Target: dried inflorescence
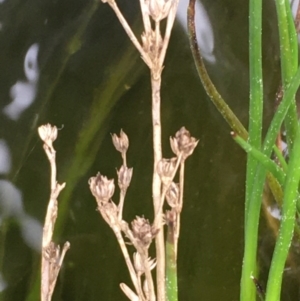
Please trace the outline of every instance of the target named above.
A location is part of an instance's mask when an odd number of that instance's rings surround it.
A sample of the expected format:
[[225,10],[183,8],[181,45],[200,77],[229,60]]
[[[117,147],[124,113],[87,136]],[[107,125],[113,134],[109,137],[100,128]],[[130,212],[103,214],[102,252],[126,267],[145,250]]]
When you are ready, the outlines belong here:
[[120,136],[117,136],[117,134],[112,134],[112,140],[115,147],[117,151],[118,151],[123,154],[127,152],[129,145],[129,141],[128,137],[125,132],[121,129],[120,134]]
[[176,156],[175,158],[167,159],[164,158],[159,161],[157,167],[157,171],[163,183],[163,184],[168,185],[171,183],[174,177],[178,167],[178,160]]
[[117,171],[118,179],[118,185],[121,190],[126,191],[128,188],[130,184],[133,172],[133,168],[129,168],[123,165],[122,165],[120,169]]
[[52,143],[56,140],[58,132],[57,127],[52,125],[48,123],[48,124],[40,126],[38,129],[38,132],[41,139],[45,143],[49,146],[52,146]]
[[180,192],[180,188],[179,184],[172,182],[168,189],[166,193],[166,198],[168,205],[172,208],[176,208],[179,204]]
[[186,158],[192,154],[197,145],[199,141],[195,139],[195,138],[191,136],[189,131],[184,128],[186,127],[182,127],[179,131],[176,132],[175,137],[170,137],[170,142],[172,150],[175,155],[179,157],[180,155],[185,160]]
[[[125,294],[133,300],[148,300],[155,301],[153,282],[151,271],[156,266],[156,260],[148,258],[148,249],[158,231],[151,225],[149,221],[143,217],[136,217],[131,224],[131,230],[128,224],[122,217],[123,206],[126,193],[132,178],[133,169],[126,166],[126,154],[129,144],[129,139],[122,130],[119,137],[115,134],[112,135],[112,140],[115,147],[122,155],[123,163],[119,170],[117,170],[118,181],[118,185],[120,189],[120,200],[118,206],[114,203],[112,199],[115,190],[114,179],[109,179],[99,173],[94,177],[91,177],[89,181],[90,189],[96,200],[98,205],[98,209],[104,219],[113,230],[121,247],[123,253],[136,291],[136,293],[131,290],[127,285],[121,283],[121,287]],[[124,237],[128,238],[137,251],[131,261],[126,245],[124,241]],[[141,280],[142,275],[145,278]]]
[[102,176],[99,172],[95,177],[91,177],[89,181],[90,188],[92,193],[95,197],[99,206],[103,205],[101,204],[106,204],[112,197],[114,193],[115,188],[114,181],[113,179],[109,180],[108,180],[106,176]]
[[[155,301],[152,275],[151,272],[156,266],[156,259],[149,258],[148,253],[149,248],[153,240],[162,229],[163,225],[166,224],[168,228],[168,238],[174,245],[175,254],[174,259],[177,255],[177,247],[179,232],[180,213],[182,206],[183,184],[183,175],[185,160],[192,153],[198,142],[183,126],[176,134],[174,138],[170,138],[172,149],[177,156],[170,159],[161,159],[156,166],[156,171],[162,181],[161,202],[160,210],[162,210],[165,200],[172,210],[166,211],[163,222],[156,219],[160,212],[156,212],[156,214],[153,225],[146,218],[137,216],[131,223],[131,227],[123,220],[122,215],[123,208],[126,192],[131,182],[133,169],[126,166],[126,155],[129,144],[128,136],[121,130],[120,135],[112,134],[112,140],[115,147],[122,155],[123,163],[119,170],[117,170],[118,181],[118,185],[120,189],[120,200],[118,206],[114,203],[112,199],[115,189],[114,180],[106,177],[98,173],[95,177],[91,177],[89,181],[90,188],[92,193],[95,197],[98,205],[98,209],[104,219],[114,231],[123,252],[135,288],[135,292],[130,289],[124,282],[120,285],[125,294],[132,300]],[[124,241],[125,236],[130,242],[136,250],[131,259],[128,253],[127,247]],[[174,182],[175,175],[179,171],[179,183]]]
[[138,217],[138,216],[131,222],[133,236],[134,236],[141,245],[142,246],[148,249],[153,239],[157,233],[155,229],[154,230],[150,224],[149,220],[148,220],[143,217]]
[[170,0],[164,1],[166,0],[146,0],[145,3],[148,9],[149,14],[151,17],[155,22],[159,22],[164,19],[169,15],[170,11],[170,10],[174,4],[174,1]]

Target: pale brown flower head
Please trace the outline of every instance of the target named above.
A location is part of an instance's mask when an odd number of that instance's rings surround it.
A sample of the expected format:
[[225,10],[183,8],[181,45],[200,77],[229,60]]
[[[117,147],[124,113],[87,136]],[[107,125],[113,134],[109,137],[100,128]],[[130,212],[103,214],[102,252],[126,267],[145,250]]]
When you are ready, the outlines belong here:
[[173,3],[175,2],[172,0],[149,0],[146,2],[148,5],[149,14],[155,22],[158,22],[162,20],[168,16]]
[[111,221],[111,218],[113,218],[113,220],[117,218],[118,211],[118,207],[117,206],[113,201],[110,201],[102,204],[104,205],[101,207],[101,211],[102,209]]
[[110,200],[114,193],[115,188],[114,181],[113,179],[109,180],[108,180],[106,176],[102,176],[99,172],[95,177],[91,177],[89,180],[90,189],[92,193],[97,200],[97,202],[106,203]]
[[151,226],[148,220],[142,217],[138,217],[137,215],[136,219],[131,222],[132,230],[132,232],[134,236],[138,241],[142,243],[143,246],[147,248],[149,247],[152,240],[156,233],[153,233],[152,227]]
[[117,134],[113,134],[112,136],[112,140],[115,147],[118,152],[125,154],[127,152],[129,145],[129,141],[128,137],[123,130],[120,131],[120,135],[118,138]]
[[172,208],[176,208],[179,203],[179,184],[172,182],[169,188],[166,193],[166,198],[168,205]]
[[129,186],[131,181],[133,170],[133,168],[129,168],[123,165],[122,165],[119,171],[117,171],[118,177],[118,185],[121,190],[126,190]]
[[52,125],[48,123],[48,124],[40,126],[38,129],[38,132],[40,137],[44,142],[45,143],[50,146],[56,140],[57,136],[57,127]]
[[184,160],[193,153],[193,152],[199,141],[200,140],[197,140],[193,137],[191,137],[190,132],[185,129],[185,127],[183,127],[178,131],[177,131],[174,138],[170,137],[170,142],[173,153],[174,152],[178,157],[182,152],[182,156],[183,160]]
[[164,158],[159,161],[157,165],[157,171],[162,181],[165,185],[169,184],[172,180],[174,176],[174,174],[176,167],[177,159],[176,157],[174,158],[168,159],[164,159]]

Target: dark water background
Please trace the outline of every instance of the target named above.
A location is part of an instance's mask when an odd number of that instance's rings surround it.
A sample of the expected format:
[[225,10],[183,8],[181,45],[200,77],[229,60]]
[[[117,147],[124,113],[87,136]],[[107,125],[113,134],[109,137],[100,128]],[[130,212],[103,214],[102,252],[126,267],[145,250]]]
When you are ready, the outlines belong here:
[[[41,229],[44,219],[49,192],[49,165],[37,135],[37,126],[49,122],[63,128],[55,144],[57,152],[58,180],[68,184],[59,197],[59,214],[54,241],[62,243],[68,240],[71,244],[58,280],[53,300],[77,301],[84,300],[127,300],[119,288],[119,282],[131,284],[122,256],[113,233],[95,210],[96,204],[87,185],[88,179],[99,171],[110,178],[115,176],[115,168],[120,166],[121,160],[111,143],[110,133],[119,132],[122,127],[131,140],[127,163],[134,168],[133,180],[126,200],[124,216],[129,221],[137,215],[143,215],[151,220],[153,216],[151,201],[151,178],[152,164],[150,98],[151,94],[148,70],[131,44],[109,6],[98,2],[78,0],[45,1],[33,0],[0,0],[0,126],[1,166],[0,196],[1,218],[0,263],[0,299],[10,301],[39,300],[39,285]],[[180,300],[238,300],[243,247],[243,223],[245,167],[245,155],[230,138],[230,130],[206,95],[197,76],[189,48],[187,33],[178,21],[174,29],[163,72],[162,97],[163,151],[165,158],[172,155],[167,139],[184,125],[200,142],[192,157],[187,162],[178,267]],[[207,17],[197,19],[197,27],[202,29],[203,46],[208,45],[207,67],[216,86],[245,125],[247,125],[248,97],[248,1],[234,0],[203,0],[202,4]],[[279,62],[276,19],[273,1],[264,1],[263,29],[265,92],[265,121],[267,125],[273,112],[274,96],[279,83]],[[265,281],[273,242],[269,232],[264,228],[261,240],[262,284]],[[139,7],[138,1],[122,1],[120,6],[130,23],[141,34]],[[291,276],[286,282],[290,284],[283,294],[283,300],[297,300],[299,292]],[[24,105],[18,114],[12,103],[14,98]],[[32,57],[27,63],[28,71],[24,71],[24,59],[30,48]],[[183,19],[186,8],[183,4]]]

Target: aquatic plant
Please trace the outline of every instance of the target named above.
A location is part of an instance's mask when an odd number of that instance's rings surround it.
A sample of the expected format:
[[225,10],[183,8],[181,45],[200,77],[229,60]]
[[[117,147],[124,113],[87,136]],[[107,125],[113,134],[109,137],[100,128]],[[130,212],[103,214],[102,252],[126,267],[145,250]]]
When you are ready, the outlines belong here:
[[[298,47],[296,30],[299,26],[299,6],[295,23],[293,19],[289,1],[275,1],[278,21],[281,61],[281,74],[282,86],[279,90],[283,96],[274,115],[264,140],[262,136],[263,101],[262,45],[261,41],[262,33],[262,1],[249,0],[249,62],[250,70],[249,119],[248,132],[223,99],[213,84],[206,70],[197,42],[195,30],[195,13],[194,8],[195,0],[190,0],[188,16],[190,43],[199,76],[209,96],[219,111],[233,130],[232,137],[248,154],[245,205],[245,231],[244,256],[242,269],[240,301],[247,301],[256,300],[255,287],[260,298],[270,301],[276,301],[280,300],[281,287],[284,268],[293,236],[294,230],[298,228],[296,221],[298,213],[296,209],[299,193],[300,168],[299,151],[299,125],[296,107],[295,95],[300,83],[300,69],[298,65]],[[266,294],[259,283],[259,270],[257,263],[258,226],[264,186],[266,179],[281,210],[281,218],[267,284]],[[281,127],[284,122],[290,159],[286,162],[280,149],[282,149],[280,143],[276,145],[277,137],[281,137]],[[271,159],[272,151],[274,151],[275,159]]]

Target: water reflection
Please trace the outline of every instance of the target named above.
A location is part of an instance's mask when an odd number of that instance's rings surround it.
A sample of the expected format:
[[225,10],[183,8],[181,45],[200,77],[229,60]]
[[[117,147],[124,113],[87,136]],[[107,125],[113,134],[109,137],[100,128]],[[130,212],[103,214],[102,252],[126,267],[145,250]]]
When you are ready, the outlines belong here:
[[[205,60],[211,63],[215,63],[216,59],[214,53],[214,36],[210,20],[205,8],[201,2],[197,1],[195,5],[196,15],[196,28],[198,44],[201,49],[201,52]],[[187,33],[187,21],[186,23],[187,15],[187,9],[189,1],[188,0],[179,1],[177,16],[177,21],[179,21],[181,25]]]
[[4,139],[0,139],[0,174],[7,174],[11,169],[11,159],[9,147]]
[[37,90],[37,85],[39,76],[38,57],[39,48],[38,44],[34,44],[29,47],[24,60],[24,72],[26,77],[26,81],[19,81],[14,85],[10,88],[10,94],[12,101],[9,105],[5,106],[3,110],[4,114],[13,120],[17,120],[20,116],[33,102],[35,98]]
[[21,191],[13,184],[9,181],[5,180],[0,180],[0,207],[1,211],[0,222],[1,222],[0,226],[9,219],[12,219],[17,222],[20,228],[24,242],[31,248],[36,251],[40,252],[41,247],[42,227],[39,221],[32,217],[26,214],[23,205],[23,199]]

